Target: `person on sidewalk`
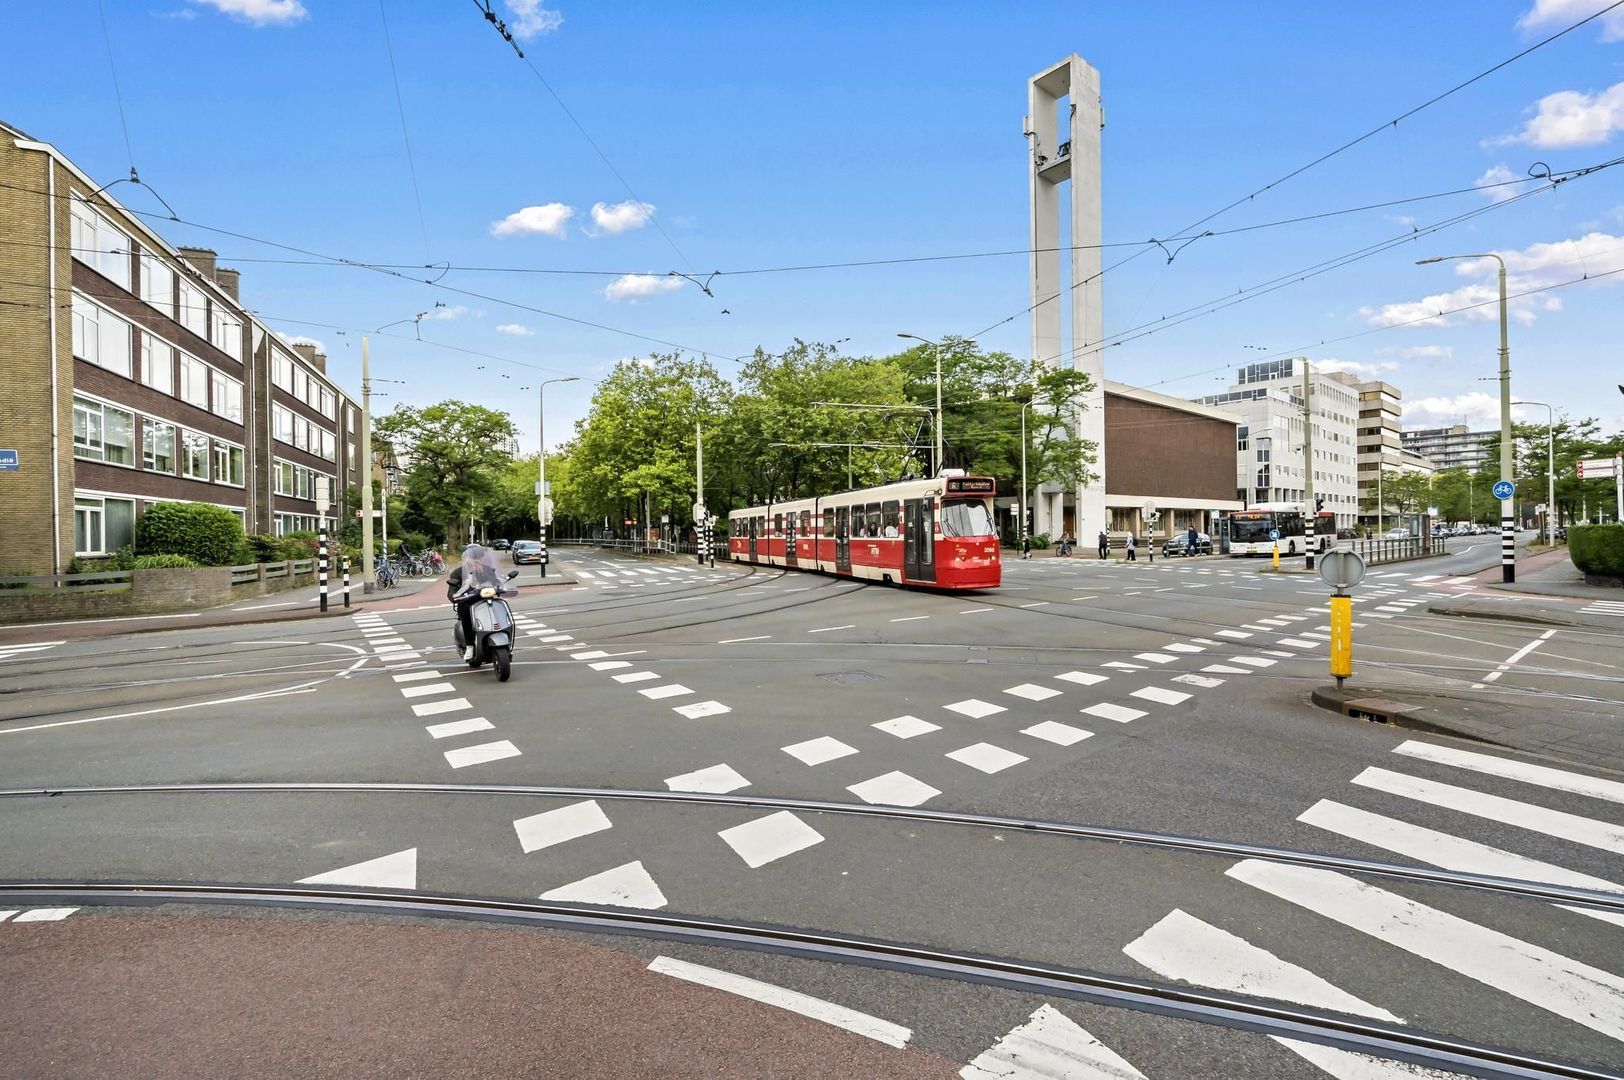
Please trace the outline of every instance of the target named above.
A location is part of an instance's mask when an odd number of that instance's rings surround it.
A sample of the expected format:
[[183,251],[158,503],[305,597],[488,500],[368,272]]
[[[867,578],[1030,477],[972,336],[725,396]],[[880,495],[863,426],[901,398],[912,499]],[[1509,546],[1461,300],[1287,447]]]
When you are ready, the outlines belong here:
[[1187,532],[1187,557],[1195,557],[1198,553],[1198,533],[1193,523],[1189,525]]
[[1031,543],[1030,536],[1023,534],[1021,541],[1021,559],[1030,559]]
[[1136,538],[1134,533],[1130,530],[1127,535],[1126,540],[1126,561],[1136,561]]
[[1101,529],[1098,536],[1098,553],[1100,561],[1108,558],[1109,546],[1109,539],[1106,530]]

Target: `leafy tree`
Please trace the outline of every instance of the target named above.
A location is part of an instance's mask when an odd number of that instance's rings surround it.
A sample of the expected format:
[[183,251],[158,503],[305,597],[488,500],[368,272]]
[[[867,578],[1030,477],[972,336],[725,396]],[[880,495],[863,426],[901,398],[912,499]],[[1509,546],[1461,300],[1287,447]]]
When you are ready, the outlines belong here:
[[410,505],[452,543],[456,541],[461,523],[495,493],[498,476],[508,460],[507,446],[517,432],[510,417],[505,413],[454,399],[418,409],[403,405],[377,421],[376,429],[410,465],[406,478]]
[[[1432,493],[1430,475],[1413,471],[1383,470],[1380,501],[1384,504],[1380,512],[1389,516],[1400,516],[1419,512],[1427,506]],[[1378,512],[1375,486],[1369,489],[1364,509],[1373,513]]]

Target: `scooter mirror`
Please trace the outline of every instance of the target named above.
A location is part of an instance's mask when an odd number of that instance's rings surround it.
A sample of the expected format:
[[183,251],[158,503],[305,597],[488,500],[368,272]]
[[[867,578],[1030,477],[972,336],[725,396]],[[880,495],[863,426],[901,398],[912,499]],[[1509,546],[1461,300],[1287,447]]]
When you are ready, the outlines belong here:
[[511,571],[507,574],[507,579],[510,580],[519,576],[519,571],[515,569]]

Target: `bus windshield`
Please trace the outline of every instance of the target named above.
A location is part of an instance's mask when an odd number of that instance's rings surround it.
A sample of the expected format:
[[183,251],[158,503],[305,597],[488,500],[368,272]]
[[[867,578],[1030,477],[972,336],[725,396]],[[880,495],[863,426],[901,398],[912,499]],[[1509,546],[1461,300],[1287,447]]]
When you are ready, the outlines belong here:
[[1255,543],[1268,541],[1270,532],[1274,527],[1274,516],[1268,513],[1256,514],[1243,514],[1237,513],[1230,517],[1230,533],[1231,541],[1237,543]]
[[941,513],[941,528],[944,536],[963,537],[993,536],[996,529],[984,503],[980,501],[949,501],[942,504]]

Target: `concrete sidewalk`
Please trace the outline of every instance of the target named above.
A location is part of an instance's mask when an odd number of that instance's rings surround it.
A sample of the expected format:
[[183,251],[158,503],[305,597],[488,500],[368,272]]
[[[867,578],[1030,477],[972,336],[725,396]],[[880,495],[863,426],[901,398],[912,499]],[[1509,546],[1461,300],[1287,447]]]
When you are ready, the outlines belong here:
[[1503,583],[1501,566],[1496,565],[1470,576],[1474,592],[1460,597],[1436,600],[1427,606],[1430,613],[1523,622],[1542,625],[1624,630],[1624,616],[1606,613],[1603,602],[1624,603],[1624,589],[1588,584],[1568,556],[1566,546],[1530,555],[1519,553],[1516,582]]

